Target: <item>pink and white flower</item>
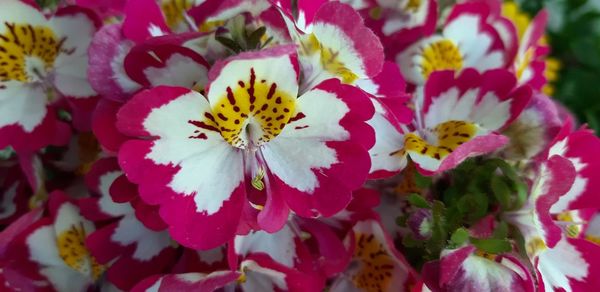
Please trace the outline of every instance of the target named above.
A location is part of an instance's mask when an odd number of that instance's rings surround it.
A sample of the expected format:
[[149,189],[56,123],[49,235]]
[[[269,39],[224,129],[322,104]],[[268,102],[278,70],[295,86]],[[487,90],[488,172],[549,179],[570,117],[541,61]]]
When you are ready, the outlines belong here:
[[394,57],[407,81],[417,85],[423,85],[434,71],[448,70],[460,71],[466,68],[473,68],[482,73],[489,69],[506,68],[510,57],[505,47],[501,33],[493,24],[495,19],[489,5],[484,2],[473,1],[454,5],[450,12],[443,27],[441,34],[436,34],[422,39]]
[[331,291],[409,291],[411,286],[415,284],[417,280],[415,272],[400,253],[395,248],[392,239],[386,232],[378,221],[373,219],[366,219],[355,224],[352,230],[346,238],[345,243],[347,247],[353,254],[352,260],[346,271],[340,274],[334,281],[331,287]]
[[540,287],[547,289],[563,289],[567,291],[582,291],[598,285],[597,281],[600,270],[599,246],[585,239],[581,226],[587,224],[586,216],[577,216],[577,211],[582,211],[586,209],[597,210],[600,202],[597,198],[597,186],[594,179],[598,165],[589,147],[597,147],[600,142],[590,131],[584,129],[569,133],[571,124],[567,123],[547,152],[547,160],[543,162],[530,192],[530,197],[523,209],[506,214],[506,218],[518,227],[524,236],[526,250],[536,271]]
[[[162,230],[153,230],[145,226],[136,216],[136,211],[129,202],[117,203],[110,193],[112,189],[121,187],[114,182],[121,177],[122,173],[115,158],[105,158],[96,162],[86,177],[87,186],[100,197],[85,198],[80,200],[81,212],[87,219],[104,223],[102,227],[90,233],[86,239],[86,244],[91,253],[99,263],[106,266],[106,279],[122,290],[129,290],[138,282],[151,275],[161,272],[174,263],[176,254],[170,237],[164,226]],[[112,192],[118,193],[119,189]]]
[[365,24],[377,34],[384,46],[386,56],[394,56],[424,36],[432,35],[435,31],[438,14],[438,8],[437,1],[433,0],[417,1],[404,0],[400,1],[380,0],[345,0],[341,2],[349,4],[361,14],[365,20]]
[[457,77],[453,71],[435,72],[428,80],[423,90],[417,92],[414,131],[392,119],[381,117],[371,123],[374,127],[380,138],[370,152],[372,157],[381,156],[380,160],[376,158],[370,173],[384,172],[393,173],[404,169],[408,155],[423,174],[436,173],[451,169],[469,157],[490,153],[500,148],[508,142],[507,138],[497,133],[516,119],[530,100],[531,92],[527,87],[516,87],[516,78],[506,70],[491,70],[481,74],[473,69],[466,69]]
[[9,269],[19,272],[23,280],[29,277],[29,281],[11,283],[11,287],[21,287],[29,290],[33,286],[37,290],[60,290],[85,291],[93,285],[101,283],[100,278],[105,268],[98,264],[85,245],[85,237],[95,229],[93,223],[82,217],[77,206],[68,200],[63,192],[53,192],[50,198],[49,207],[51,217],[45,217],[33,223],[12,240],[8,247],[9,257],[13,259]]
[[510,138],[510,142],[502,151],[502,156],[510,160],[530,160],[542,154],[549,146],[561,129],[563,122],[560,115],[559,106],[549,97],[543,94],[537,92],[533,94],[531,101],[519,116],[507,127],[501,133]]
[[290,33],[299,45],[299,59],[303,75],[300,84],[301,92],[307,91],[326,79],[337,78],[347,84],[354,84],[357,80],[371,78],[381,72],[384,60],[383,47],[375,34],[363,24],[363,19],[351,6],[334,1],[323,4],[317,11],[307,33],[299,33],[292,27]]
[[483,252],[471,245],[466,246],[451,250],[443,250],[439,261],[430,262],[426,263],[422,271],[425,284],[432,291],[527,291],[531,292],[535,291],[534,279],[529,270],[528,266],[523,263],[517,256],[509,254],[496,255]]
[[75,111],[80,110],[89,111],[94,106],[96,93],[87,80],[87,50],[93,35],[101,24],[92,11],[73,6],[60,9],[48,19],[33,6],[17,0],[9,0],[2,3],[0,35],[0,149],[10,145],[18,151],[23,150],[33,151],[50,144],[57,144],[56,137],[69,130],[64,123],[58,121],[53,103],[61,97],[66,97]]
[[122,133],[135,138],[126,142],[119,151],[120,164],[130,180],[138,184],[141,197],[148,203],[160,205],[160,215],[170,227],[170,234],[184,245],[202,249],[212,248],[226,241],[235,234],[243,210],[248,206],[247,195],[253,204],[264,206],[258,216],[259,227],[271,232],[279,230],[287,219],[290,209],[302,216],[332,215],[348,204],[352,190],[359,187],[364,180],[369,167],[367,151],[374,142],[373,131],[363,122],[371,117],[373,108],[365,95],[356,88],[343,85],[334,80],[325,81],[312,90],[298,97],[298,68],[292,46],[283,46],[259,52],[243,53],[216,65],[211,70],[207,97],[184,88],[160,87],[139,93],[119,111],[117,126]]

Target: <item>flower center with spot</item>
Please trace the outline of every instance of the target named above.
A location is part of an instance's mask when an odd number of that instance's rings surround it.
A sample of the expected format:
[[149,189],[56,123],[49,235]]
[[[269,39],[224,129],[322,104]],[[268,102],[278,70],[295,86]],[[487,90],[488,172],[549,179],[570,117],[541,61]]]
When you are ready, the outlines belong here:
[[295,108],[295,98],[290,94],[279,89],[276,83],[272,83],[262,79],[257,78],[252,68],[248,80],[241,80],[233,87],[228,87],[222,98],[213,106],[212,114],[206,116],[208,124],[217,129],[225,140],[232,145],[239,148],[258,147],[276,137],[290,120]]
[[51,29],[45,26],[33,26],[29,24],[18,24],[4,22],[4,33],[0,35],[0,81],[39,82],[44,81],[61,49],[64,39],[59,40]]
[[86,236],[83,226],[72,225],[71,228],[58,235],[57,239],[57,243],[59,255],[68,266],[77,271],[85,275],[88,275],[96,281],[104,271],[104,267],[96,262],[95,258],[91,256],[84,243]]
[[428,78],[431,73],[442,70],[460,70],[463,66],[463,58],[459,49],[451,40],[443,39],[432,43],[425,47],[422,53],[423,60],[421,65],[422,69],[422,74],[424,78]]
[[448,121],[438,125],[433,129],[432,133],[436,141],[432,143],[414,133],[406,134],[404,140],[404,150],[409,151],[416,152],[430,157],[439,160],[447,156],[455,150],[459,146],[466,142],[470,141],[476,135],[478,128],[475,124],[463,121]]
[[382,243],[375,239],[374,235],[358,234],[356,236],[356,248],[354,252],[354,258],[361,263],[359,272],[352,276],[352,281],[357,287],[366,291],[387,291],[391,282],[392,274],[394,267],[394,262],[392,258],[388,253]]

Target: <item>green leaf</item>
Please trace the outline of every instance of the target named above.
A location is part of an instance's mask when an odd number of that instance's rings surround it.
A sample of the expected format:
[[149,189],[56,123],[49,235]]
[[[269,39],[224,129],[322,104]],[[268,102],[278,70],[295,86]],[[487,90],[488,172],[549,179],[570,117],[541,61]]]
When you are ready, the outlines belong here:
[[261,42],[261,38],[263,37],[266,32],[266,27],[262,26],[257,29],[250,34],[247,39],[248,49],[254,49],[258,48]]
[[57,113],[58,118],[61,120],[69,122],[73,119],[72,118],[71,114],[67,111],[63,109],[59,109]]
[[509,228],[507,223],[505,222],[500,222],[494,231],[492,237],[498,239],[506,239],[508,235]]
[[433,178],[424,176],[417,172],[415,172],[414,177],[416,186],[421,189],[429,188],[432,184],[432,179]]
[[445,207],[443,203],[439,201],[434,201],[432,208],[432,225],[431,229],[432,233],[431,238],[427,241],[425,246],[429,254],[432,255],[439,256],[439,254],[446,244],[447,232],[444,225],[444,219]]
[[411,248],[416,247],[422,247],[423,245],[423,241],[420,241],[414,238],[411,234],[408,234],[402,238],[402,245],[405,247]]
[[494,195],[496,199],[500,204],[503,210],[509,210],[511,206],[511,191],[508,185],[502,177],[498,176],[493,176],[491,180],[491,187]]
[[459,228],[452,234],[450,240],[452,248],[457,248],[463,245],[469,238],[469,232],[464,228]]
[[512,247],[509,241],[505,239],[481,239],[470,237],[470,241],[474,246],[483,251],[489,253],[495,254],[499,254],[512,251]]
[[224,46],[229,49],[235,53],[239,53],[239,52],[243,51],[243,49],[238,43],[231,39],[225,37],[219,36],[215,36],[215,39]]
[[409,195],[407,199],[411,204],[412,205],[419,208],[425,208],[430,209],[431,207],[429,202],[424,198],[421,195],[413,193],[414,194]]
[[515,203],[512,209],[515,210],[515,209],[519,209],[524,205],[527,200],[528,194],[528,190],[527,185],[523,182],[519,182],[515,184],[516,192],[517,190],[516,195],[517,194]]
[[476,193],[474,194],[468,194],[462,197],[459,201],[457,206],[462,213],[468,218],[466,218],[470,223],[474,223],[480,219],[487,215],[488,207],[489,202],[485,193]]
[[403,226],[403,227],[407,226],[407,222],[409,217],[409,215],[408,213],[404,213],[396,218],[396,224],[399,226]]

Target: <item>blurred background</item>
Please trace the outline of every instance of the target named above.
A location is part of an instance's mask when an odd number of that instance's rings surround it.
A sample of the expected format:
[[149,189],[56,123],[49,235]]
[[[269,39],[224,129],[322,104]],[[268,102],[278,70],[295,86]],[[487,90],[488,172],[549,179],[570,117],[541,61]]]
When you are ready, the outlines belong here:
[[561,102],[577,115],[581,123],[587,123],[600,135],[600,0],[519,0],[517,2],[525,12],[532,16],[542,9],[549,11],[548,41],[552,49],[551,55],[560,67],[557,78],[554,82],[554,91],[551,95]]

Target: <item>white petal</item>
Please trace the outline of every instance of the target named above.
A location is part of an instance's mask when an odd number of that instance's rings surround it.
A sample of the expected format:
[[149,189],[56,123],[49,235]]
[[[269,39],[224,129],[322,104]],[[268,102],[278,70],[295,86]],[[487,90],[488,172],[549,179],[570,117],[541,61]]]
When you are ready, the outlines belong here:
[[67,56],[61,53],[55,61],[54,83],[58,90],[66,96],[75,97],[80,97],[84,98],[93,96],[97,94],[92,88],[87,78],[88,62],[87,56]]
[[105,174],[100,177],[99,190],[102,196],[99,200],[99,205],[100,209],[103,213],[117,217],[135,212],[129,203],[117,203],[112,200],[109,190],[114,180],[123,173],[120,171],[113,171]]
[[291,229],[287,224],[281,230],[275,233],[271,234],[264,231],[257,231],[245,236],[236,236],[234,242],[235,250],[237,254],[244,256],[255,253],[264,253],[270,256],[273,260],[290,268],[293,268],[294,262],[294,258],[296,257],[295,246],[295,236]]
[[568,292],[571,292],[571,287],[569,282],[569,278],[581,281],[588,275],[589,271],[588,272],[589,265],[578,250],[564,239],[562,239],[554,248],[546,250],[539,255],[538,270],[542,276],[545,288],[551,291],[552,287],[559,287],[564,289]]
[[57,240],[52,226],[48,225],[35,230],[32,234],[27,237],[26,243],[29,247],[30,259],[45,266],[62,266],[67,267],[61,257],[59,256],[56,244]]
[[135,251],[132,258],[142,261],[147,261],[158,255],[161,251],[170,245],[171,240],[167,232],[158,232],[150,230],[143,225],[135,216],[134,214],[130,214],[119,221],[119,224],[111,237],[112,240],[125,246],[136,243]]
[[41,123],[47,112],[46,105],[46,95],[42,88],[29,85],[15,81],[11,81],[2,84],[7,87],[0,90],[0,127],[2,127],[16,123],[22,127],[25,131],[30,132]]
[[30,5],[24,4],[23,2],[16,0],[2,0],[2,9],[0,9],[0,34],[4,34],[8,29],[5,24],[6,22],[11,23],[23,23],[25,22],[34,26],[42,25],[46,25],[47,21],[45,17],[37,10]]
[[180,54],[175,54],[170,56],[163,68],[149,67],[144,70],[144,73],[151,84],[155,86],[160,85],[165,85],[180,86],[188,88],[192,88],[196,82],[203,85],[207,84],[207,72],[206,68],[190,58]]
[[376,134],[376,143],[369,151],[371,158],[371,173],[378,170],[395,171],[403,169],[406,165],[407,161],[405,156],[395,155],[390,155],[393,153],[401,149],[404,143],[404,137],[383,115],[376,113],[372,119],[368,121],[368,124],[372,126]]

